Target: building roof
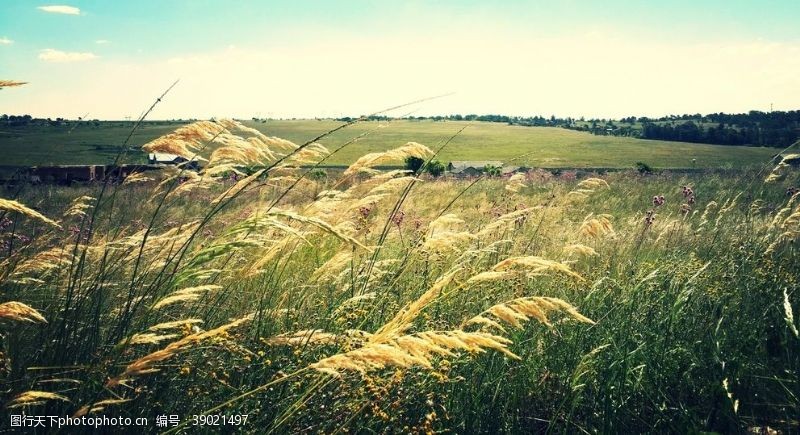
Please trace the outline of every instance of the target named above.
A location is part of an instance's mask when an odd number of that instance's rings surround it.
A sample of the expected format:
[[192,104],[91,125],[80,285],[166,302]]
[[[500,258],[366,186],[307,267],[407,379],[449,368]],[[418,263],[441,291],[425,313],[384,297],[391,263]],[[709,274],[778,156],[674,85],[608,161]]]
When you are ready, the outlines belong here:
[[501,168],[503,166],[503,162],[499,161],[451,161],[448,166],[450,172],[458,173],[470,168],[478,170],[483,170],[485,167],[490,166]]
[[181,156],[175,154],[163,153],[148,153],[148,160],[152,162],[167,162],[186,161],[187,159]]

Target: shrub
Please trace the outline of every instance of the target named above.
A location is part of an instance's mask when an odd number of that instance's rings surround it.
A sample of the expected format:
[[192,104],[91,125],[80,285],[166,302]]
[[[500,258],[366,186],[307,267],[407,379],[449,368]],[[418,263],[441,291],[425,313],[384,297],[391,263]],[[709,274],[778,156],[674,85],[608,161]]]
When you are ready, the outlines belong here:
[[310,170],[308,174],[308,178],[312,180],[323,180],[327,178],[327,173],[322,169],[316,168],[311,170]]
[[445,171],[445,165],[439,161],[434,159],[429,162],[425,169],[428,173],[434,177],[438,177],[442,175]]
[[650,174],[653,172],[653,169],[647,164],[643,162],[636,162],[636,168],[639,173],[643,175]]
[[413,172],[413,173],[417,173],[421,169],[425,162],[424,159],[417,157],[413,156],[409,156],[405,158],[405,168]]
[[486,165],[483,170],[483,171],[486,175],[491,177],[494,176],[500,176],[501,174],[501,168],[493,165]]

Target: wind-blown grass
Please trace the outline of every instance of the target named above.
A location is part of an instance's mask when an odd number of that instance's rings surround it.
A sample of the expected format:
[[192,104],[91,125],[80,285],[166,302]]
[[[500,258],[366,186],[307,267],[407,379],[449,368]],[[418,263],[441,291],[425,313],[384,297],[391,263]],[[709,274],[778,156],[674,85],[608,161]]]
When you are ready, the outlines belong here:
[[732,432],[766,426],[794,432],[800,415],[800,342],[797,338],[798,275],[798,231],[797,174],[781,166],[782,178],[754,184],[755,173],[640,176],[630,172],[579,179],[569,172],[557,178],[547,172],[474,180],[417,178],[402,171],[379,173],[371,166],[415,154],[429,159],[437,147],[399,142],[395,150],[365,157],[346,172],[307,180],[302,165],[327,158],[328,147],[279,140],[231,120],[187,126],[147,145],[150,151],[187,151],[187,157],[205,162],[199,173],[180,168],[114,186],[102,196],[92,187],[23,187],[0,213],[0,266],[3,399],[10,413],[22,408],[29,414],[153,416],[164,412],[183,416],[215,412],[250,414],[244,430],[252,433],[308,431],[601,432]]

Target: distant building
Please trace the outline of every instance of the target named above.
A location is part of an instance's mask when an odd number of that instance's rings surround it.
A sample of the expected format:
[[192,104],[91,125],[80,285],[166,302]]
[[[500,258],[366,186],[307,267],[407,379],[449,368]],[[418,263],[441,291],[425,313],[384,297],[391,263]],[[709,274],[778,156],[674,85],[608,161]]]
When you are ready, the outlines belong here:
[[174,165],[185,164],[184,167],[193,169],[197,169],[198,167],[197,161],[194,160],[189,163],[189,159],[179,155],[166,153],[148,153],[148,164],[159,165]]
[[517,167],[504,167],[502,161],[451,161],[447,166],[448,172],[458,175],[469,176],[474,176],[481,175],[486,167],[490,166],[493,167],[500,168],[501,173],[505,174],[506,173],[513,172],[519,168]]
[[175,154],[163,153],[148,153],[148,164],[172,164],[176,165],[188,161],[186,158]]
[[499,168],[503,166],[503,163],[499,161],[451,161],[447,166],[447,170],[453,174],[468,175],[480,175],[487,166],[497,167]]

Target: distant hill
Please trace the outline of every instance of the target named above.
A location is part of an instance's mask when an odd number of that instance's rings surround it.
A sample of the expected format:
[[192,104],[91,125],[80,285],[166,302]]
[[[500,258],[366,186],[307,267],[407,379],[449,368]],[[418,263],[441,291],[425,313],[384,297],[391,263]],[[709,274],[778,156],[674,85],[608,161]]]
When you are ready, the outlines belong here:
[[[365,135],[338,151],[324,162],[330,165],[347,165],[366,153],[385,150],[402,145],[409,141],[416,141],[435,149],[462,128],[467,128],[442,149],[438,157],[443,162],[462,160],[496,160],[515,165],[546,168],[634,168],[637,162],[643,162],[655,168],[695,168],[744,167],[763,164],[777,151],[773,148],[733,147],[593,134],[558,127],[534,128],[500,122],[404,120],[363,121],[338,131],[319,142],[335,151],[356,136]],[[47,120],[14,127],[0,124],[0,165],[25,166],[63,164],[102,164],[112,162],[134,123],[127,121],[92,121],[84,122]],[[328,120],[271,120],[247,121],[246,124],[267,134],[302,143],[338,126],[342,122]],[[188,121],[155,121],[144,123],[131,140],[124,163],[145,163],[146,155],[140,150],[143,144],[178,127]]]

